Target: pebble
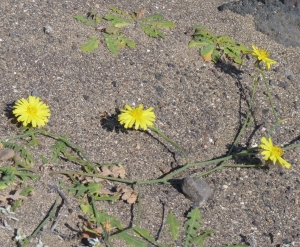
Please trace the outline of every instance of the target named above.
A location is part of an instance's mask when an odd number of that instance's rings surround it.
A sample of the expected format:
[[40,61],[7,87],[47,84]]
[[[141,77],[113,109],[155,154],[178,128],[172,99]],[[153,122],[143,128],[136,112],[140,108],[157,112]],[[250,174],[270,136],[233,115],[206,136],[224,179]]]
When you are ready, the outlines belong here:
[[271,85],[271,86],[275,84],[274,80],[269,80],[269,85]]
[[36,97],[40,97],[40,93],[35,89],[31,92],[31,95]]
[[287,83],[280,82],[278,85],[280,87],[284,88],[284,90],[287,86]]
[[117,82],[116,81],[112,81],[112,83],[113,87],[117,87]]
[[162,78],[162,74],[158,73],[159,74],[155,74],[155,78],[158,80],[161,80]]
[[0,161],[6,161],[14,157],[15,153],[14,150],[5,148],[6,149],[2,149],[0,152]]
[[185,82],[185,78],[183,77],[181,77],[180,80],[181,83],[184,83]]
[[89,97],[88,95],[83,95],[83,97],[86,101],[90,98]]
[[47,34],[51,34],[49,33],[53,32],[53,30],[51,26],[50,25],[46,25],[44,28],[44,33]]
[[163,92],[164,90],[162,87],[158,86],[154,86],[155,89],[157,93]]
[[294,74],[290,74],[292,75],[288,75],[287,78],[290,80],[294,80],[295,78]]
[[193,178],[187,177],[189,178],[184,178],[182,181],[181,187],[182,191],[188,199],[192,201],[196,207],[204,204],[212,194],[212,190],[209,186],[205,181],[198,178]]

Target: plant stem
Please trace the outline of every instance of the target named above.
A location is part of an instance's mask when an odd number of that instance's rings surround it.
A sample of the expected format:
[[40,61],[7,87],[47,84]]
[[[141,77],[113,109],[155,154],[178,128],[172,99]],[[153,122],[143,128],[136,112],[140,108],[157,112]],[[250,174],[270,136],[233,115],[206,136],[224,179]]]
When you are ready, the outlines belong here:
[[264,71],[260,69],[257,70],[262,74],[264,82],[265,82],[265,85],[267,89],[267,94],[269,95],[267,95],[269,99],[270,103],[273,113],[274,116],[277,123],[279,120],[275,109],[272,98],[270,91],[269,85],[266,79]]
[[151,130],[159,135],[174,146],[175,147],[181,152],[185,159],[187,164],[189,163],[189,161],[188,157],[185,152],[180,145],[179,145],[175,142],[169,138],[164,134],[156,128],[154,127],[147,127]]
[[55,217],[55,211],[57,208],[59,200],[59,195],[58,197],[57,195],[56,200],[51,210],[48,215],[43,221],[36,229],[31,235],[28,239],[27,237],[26,240],[22,243],[21,247],[25,247],[31,240],[31,239],[35,237],[42,228],[51,218]]

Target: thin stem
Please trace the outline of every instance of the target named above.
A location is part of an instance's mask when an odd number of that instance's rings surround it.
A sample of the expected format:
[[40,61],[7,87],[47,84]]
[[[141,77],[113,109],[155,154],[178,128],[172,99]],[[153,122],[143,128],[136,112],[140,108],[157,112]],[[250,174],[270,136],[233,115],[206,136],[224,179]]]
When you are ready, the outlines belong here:
[[22,243],[21,247],[25,247],[31,240],[31,239],[35,237],[42,228],[50,219],[54,217],[55,211],[58,205],[59,199],[59,195],[58,197],[57,195],[56,200],[51,210],[48,215],[44,220],[36,229],[31,235],[30,237],[26,238],[26,240]]
[[269,85],[266,79],[265,74],[263,70],[258,69],[258,70],[262,75],[265,83],[266,89],[267,87],[267,92],[270,103],[273,113],[274,117],[275,117],[276,121],[279,121],[275,108],[273,102],[272,97],[270,91]]
[[247,114],[246,119],[240,131],[230,149],[227,155],[229,155],[233,152],[232,151],[245,129],[248,124],[251,113],[252,107],[254,101],[254,97],[255,95],[258,82],[258,78],[253,84],[253,88],[251,98],[249,105],[248,111]]
[[189,163],[189,160],[187,155],[180,145],[179,145],[175,142],[169,138],[164,134],[156,128],[154,127],[148,127],[149,129],[153,131],[159,135],[174,146],[181,152],[184,157],[186,161],[186,163]]
[[141,190],[140,186],[142,185],[138,184],[137,183],[138,189],[138,207],[137,216],[136,223],[136,227],[139,227],[140,225],[141,209],[142,211],[141,204],[141,200],[142,202],[141,195]]

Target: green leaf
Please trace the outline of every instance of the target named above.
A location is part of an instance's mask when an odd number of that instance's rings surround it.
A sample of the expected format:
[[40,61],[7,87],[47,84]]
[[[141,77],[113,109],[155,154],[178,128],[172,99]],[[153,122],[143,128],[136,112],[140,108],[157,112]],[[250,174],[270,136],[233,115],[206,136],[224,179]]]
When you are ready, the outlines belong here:
[[181,226],[180,224],[176,219],[171,211],[170,212],[167,217],[167,219],[165,223],[169,225],[168,232],[170,232],[172,234],[172,238],[173,240],[177,240],[178,238],[178,234],[179,230],[177,229]]
[[126,17],[130,19],[132,18],[132,16],[128,14],[128,13],[117,8],[113,6],[110,6],[109,9],[117,13]]
[[143,247],[147,247],[147,244],[144,242],[140,240],[136,237],[128,234],[126,232],[122,231],[122,232],[116,234],[116,236],[120,238],[121,239],[125,240],[125,241],[128,245],[129,246]]
[[144,23],[146,24],[159,27],[164,28],[172,28],[176,27],[176,24],[170,21],[149,21]]
[[[78,14],[78,15],[73,16],[73,18],[74,18],[79,21],[80,21],[85,24],[91,26],[96,27],[96,25],[95,21],[89,19],[83,16]],[[99,19],[96,19],[97,22],[99,22]]]
[[200,53],[204,60],[207,61],[211,61],[212,59],[212,55],[215,48],[216,48],[214,44],[210,44],[205,46],[201,49]]
[[213,235],[214,233],[213,231],[209,230],[205,230],[204,233],[203,233],[200,235],[191,239],[191,243],[192,242],[198,246],[203,247],[204,247],[204,242],[205,238]]
[[51,158],[52,163],[57,163],[57,159],[59,158],[61,152],[62,154],[66,151],[67,147],[65,143],[66,142],[60,141],[62,140],[57,140],[54,145],[53,145],[50,147],[53,151],[53,155],[52,160]]
[[120,198],[120,196],[112,196],[107,195],[99,197],[95,197],[93,198],[97,201],[110,201],[114,202]]
[[189,218],[184,224],[187,228],[186,232],[185,243],[184,247],[190,246],[189,245],[192,239],[193,238],[197,236],[196,230],[200,230],[200,223],[202,219],[200,211],[198,208],[196,208],[189,212],[187,216]]
[[[34,189],[34,187],[32,186],[28,186],[24,188],[23,189],[20,193],[20,195],[24,196],[28,196]],[[19,199],[13,203],[12,208],[11,206],[12,211],[14,211],[21,205],[23,200],[21,199]]]
[[203,42],[199,41],[191,40],[188,45],[188,48],[198,47],[201,48],[204,46],[208,45],[208,44],[212,42],[207,43],[209,42]]
[[119,51],[119,49],[117,43],[115,39],[113,39],[113,36],[105,33],[103,33],[106,43],[106,44],[108,48],[113,54],[117,55]]
[[81,48],[82,51],[85,52],[92,52],[98,47],[99,41],[96,37],[92,36],[88,41],[87,39],[87,43],[82,45]]
[[137,227],[134,227],[133,230],[141,236],[147,240],[153,243],[154,241],[155,243],[155,239],[151,236],[149,231],[148,230]]
[[13,149],[15,152],[16,153],[20,153],[21,158],[22,158],[28,163],[25,165],[21,163],[20,164],[21,166],[26,167],[28,168],[29,166],[28,164],[33,164],[34,162],[34,160],[30,152],[31,151],[26,150],[25,146],[16,144],[14,143],[6,142],[2,142],[2,143],[4,147]]
[[234,60],[235,63],[243,65],[244,64],[242,59],[239,57],[235,57]]
[[143,22],[148,21],[155,20],[159,20],[163,19],[163,15],[159,14],[156,14],[152,15],[145,17],[139,20]]
[[158,29],[155,28],[149,25],[145,24],[141,24],[141,27],[142,29],[148,36],[157,38],[159,36],[158,33]]
[[104,18],[104,19],[109,21],[111,22],[110,25],[116,27],[124,27],[129,25],[133,22],[130,20],[128,20],[121,17],[117,16],[113,14],[107,14]]
[[97,183],[91,182],[85,185],[83,184],[79,184],[74,187],[69,187],[65,185],[62,183],[59,184],[61,187],[67,190],[68,190],[69,193],[71,193],[75,192],[77,197],[88,193],[92,195],[98,195],[100,194],[100,190],[102,186],[102,184],[101,183]]
[[212,61],[216,63],[219,61],[220,56],[220,52],[219,51],[215,49],[212,54],[211,57],[212,57]]

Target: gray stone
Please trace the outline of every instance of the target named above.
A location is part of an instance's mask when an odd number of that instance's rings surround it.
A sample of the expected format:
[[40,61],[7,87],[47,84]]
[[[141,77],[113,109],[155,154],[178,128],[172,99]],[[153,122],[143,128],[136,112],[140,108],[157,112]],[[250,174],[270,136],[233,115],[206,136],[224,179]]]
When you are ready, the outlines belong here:
[[204,204],[212,194],[212,190],[209,186],[205,181],[198,178],[193,178],[187,177],[189,178],[184,178],[182,181],[181,187],[182,191],[188,199],[192,201],[196,207]]

